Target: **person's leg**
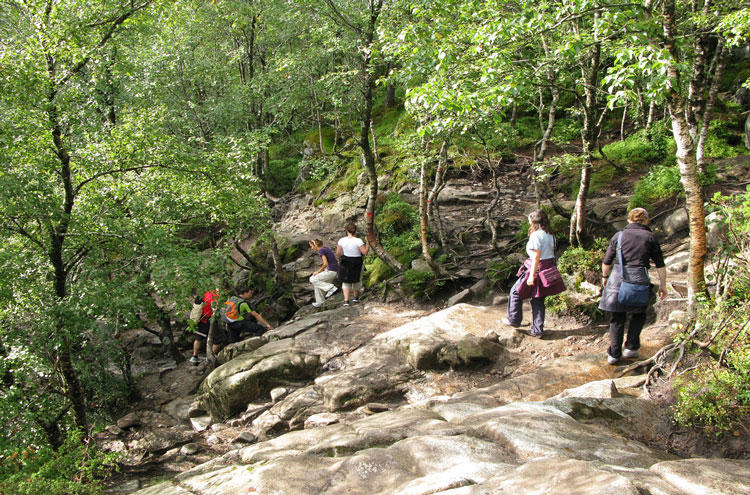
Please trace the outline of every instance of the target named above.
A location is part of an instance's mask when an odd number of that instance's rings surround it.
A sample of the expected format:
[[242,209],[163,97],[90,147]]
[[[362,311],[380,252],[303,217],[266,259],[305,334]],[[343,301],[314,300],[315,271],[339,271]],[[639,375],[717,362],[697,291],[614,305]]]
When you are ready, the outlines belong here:
[[267,330],[265,326],[257,322],[252,322],[247,325],[247,332],[254,336],[261,336]]
[[632,351],[637,351],[640,347],[640,335],[646,320],[646,315],[645,311],[642,313],[631,313],[630,322],[628,326],[627,336],[625,344],[625,348]]
[[319,284],[321,289],[324,293],[324,297],[330,297],[337,288],[334,283],[337,277],[337,272],[329,270],[325,270],[318,276]]
[[[309,279],[313,286],[314,291],[315,301],[317,304],[322,305],[325,301],[325,294],[328,289],[323,289],[323,283],[320,278],[323,273],[326,272],[322,272],[316,275],[312,275]],[[325,285],[330,285],[329,283]]]
[[348,283],[344,282],[343,284],[342,282],[342,290],[344,298],[344,303],[348,303],[350,299],[351,285],[352,284]]
[[231,323],[227,325],[228,343],[235,343],[241,341],[241,335],[243,331],[244,322],[240,321],[238,322]]
[[541,297],[537,298],[531,298],[532,320],[531,335],[541,337],[544,332],[544,324],[546,312],[545,303],[545,297]]
[[362,284],[361,282],[357,282],[357,283],[352,284],[353,295],[353,299],[351,299],[355,302],[359,302],[359,296],[362,288]]
[[201,348],[207,340],[208,333],[210,329],[210,322],[200,321],[197,326],[197,330],[195,335],[195,339],[193,345],[193,349],[192,356],[197,359],[199,355]]
[[518,279],[510,291],[507,310],[507,318],[509,325],[518,328],[521,324],[523,315],[522,310],[523,300],[518,296],[517,289],[519,284],[523,282],[523,277]]
[[625,323],[627,315],[627,312],[612,312],[610,322],[610,346],[608,350],[608,355],[615,360],[620,359],[622,355],[622,347]]

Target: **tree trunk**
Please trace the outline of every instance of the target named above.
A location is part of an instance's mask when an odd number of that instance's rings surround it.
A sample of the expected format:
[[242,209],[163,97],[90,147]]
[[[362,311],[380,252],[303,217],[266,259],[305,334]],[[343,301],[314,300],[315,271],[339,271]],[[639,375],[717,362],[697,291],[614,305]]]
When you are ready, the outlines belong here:
[[[54,272],[54,293],[58,301],[65,301],[68,296],[67,291],[68,275],[63,258],[65,237],[69,230],[70,220],[75,201],[75,191],[73,185],[73,177],[70,160],[70,155],[63,139],[63,134],[55,101],[57,90],[52,88],[48,98],[48,112],[54,149],[60,163],[59,176],[62,180],[63,202],[63,215],[56,225],[49,224],[50,245],[49,256]],[[87,414],[84,394],[75,370],[70,349],[70,343],[65,331],[65,322],[58,316],[55,323],[57,337],[62,339],[62,344],[57,356],[66,390],[66,394],[73,407],[76,426],[86,430],[87,424]],[[55,61],[48,57],[48,69],[51,81],[55,80]]]
[[[385,94],[384,104],[385,108],[391,108],[396,105],[395,92],[396,88],[394,82],[388,81],[386,85]],[[386,76],[388,76],[393,68],[393,62],[388,62],[386,66]]]
[[180,352],[175,343],[172,328],[170,314],[161,308],[157,306],[158,315],[157,320],[160,330],[160,340],[165,347],[166,347],[169,354],[176,363],[182,363],[185,359],[184,357]]
[[378,146],[377,137],[374,128],[374,124],[372,120],[370,120],[370,129],[372,137],[373,146],[372,150],[375,158],[376,165],[383,165],[380,159],[380,155],[378,150]]
[[494,250],[497,251],[497,236],[498,238],[497,227],[493,215],[496,207],[500,200],[501,194],[496,167],[492,164],[487,146],[485,144],[485,157],[492,174],[492,180],[494,192],[495,194],[493,199],[486,210],[486,221],[491,233],[491,245]]
[[705,214],[703,206],[703,197],[696,160],[694,155],[695,151],[689,125],[685,116],[685,104],[679,92],[680,73],[678,68],[680,63],[680,54],[676,42],[675,0],[665,0],[663,4],[663,21],[664,45],[673,58],[673,63],[668,66],[668,74],[671,80],[676,81],[668,95],[668,102],[673,134],[677,147],[676,156],[681,176],[681,182],[685,191],[687,212],[689,219],[690,249],[688,275],[688,301],[690,312],[695,310],[698,294],[705,291],[704,260],[707,252],[706,243]]
[[[684,105],[685,119],[692,141],[697,143],[698,134],[699,119],[703,113],[705,104],[705,91],[708,77],[707,70],[708,66],[709,34],[706,29],[699,26],[695,26],[696,32],[693,36],[693,49],[692,64],[693,72],[688,85],[688,95],[687,100]],[[712,5],[712,0],[704,0],[701,14],[706,18],[709,18]],[[697,3],[695,5],[693,14],[698,14],[697,9]],[[669,43],[668,39],[665,43]]]
[[[548,69],[548,80],[551,84],[550,89],[552,97],[547,115],[547,124],[540,140],[535,147],[532,168],[532,176],[534,181],[535,195],[537,203],[537,208],[541,208],[541,202],[542,190],[546,190],[549,186],[547,183],[548,179],[544,179],[545,184],[541,185],[536,172],[540,162],[545,161],[548,143],[553,131],[556,119],[556,110],[559,99],[559,89],[555,86],[556,74],[552,71]],[[545,52],[548,53],[547,47],[545,42]],[[540,113],[540,121],[542,116]]]
[[209,331],[207,336],[206,347],[206,352],[207,360],[212,368],[215,367],[216,361],[216,356],[214,353],[213,348],[215,337],[216,332],[221,331],[219,317],[214,310],[214,315],[211,317],[210,322]]
[[447,157],[448,140],[444,140],[441,146],[440,155],[434,181],[433,187],[429,194],[427,201],[427,214],[428,220],[433,227],[438,233],[438,237],[442,248],[445,250],[448,248],[447,240],[440,215],[438,198],[439,194],[445,186],[445,176],[447,168],[448,155]]
[[274,266],[274,279],[278,284],[283,278],[283,263],[279,252],[277,243],[274,235],[271,232],[271,238],[270,243],[272,258]]
[[428,228],[427,213],[427,170],[428,157],[424,156],[421,161],[420,174],[419,203],[420,233],[420,238],[423,256],[428,263],[432,261],[432,258],[429,251],[429,243],[427,233]]
[[[581,170],[580,185],[574,209],[569,239],[570,245],[583,247],[585,243],[586,215],[586,200],[590,184],[591,172],[593,166],[591,153],[598,135],[597,102],[596,96],[601,47],[599,42],[595,42],[590,53],[590,57],[581,61],[581,69],[585,96],[583,112],[584,116],[584,128],[582,134],[582,141],[584,164]],[[594,14],[598,18],[600,14]]]
[[66,389],[66,395],[71,402],[73,407],[76,426],[84,430],[87,428],[87,413],[84,394],[77,376],[77,372],[75,371],[69,347],[66,344],[64,348],[59,351],[58,356],[61,374],[63,378]]
[[364,167],[367,171],[370,184],[370,192],[366,210],[366,235],[369,243],[375,254],[397,273],[405,272],[406,268],[383,248],[376,236],[374,222],[375,209],[378,190],[378,182],[375,157],[370,142],[372,111],[374,95],[374,82],[371,64],[371,53],[369,49],[373,45],[377,20],[382,5],[382,1],[371,2],[371,14],[369,18],[369,25],[364,37],[364,46],[369,48],[367,50],[362,50],[360,72],[362,80],[363,108],[360,118],[360,136],[358,141],[361,151],[362,160]]
[[649,107],[649,109],[645,127],[647,131],[651,129],[655,120],[655,116],[657,108],[656,104],[654,100],[651,100]]

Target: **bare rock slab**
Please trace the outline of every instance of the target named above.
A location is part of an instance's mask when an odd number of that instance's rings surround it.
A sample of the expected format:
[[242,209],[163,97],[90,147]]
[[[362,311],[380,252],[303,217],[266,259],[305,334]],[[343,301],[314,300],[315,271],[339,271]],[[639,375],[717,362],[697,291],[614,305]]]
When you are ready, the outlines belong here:
[[178,485],[171,482],[165,482],[167,483],[162,483],[137,491],[138,495],[193,495],[192,493],[184,489]]
[[606,432],[599,428],[580,423],[567,414],[552,406],[539,403],[513,403],[469,417],[463,421],[463,425],[472,426],[480,436],[509,447],[518,457],[520,462],[552,458],[568,458],[623,466],[647,468],[663,460],[664,456],[635,441]]
[[599,495],[606,494],[629,495],[639,495],[638,489],[626,477],[600,469],[587,462],[570,459],[546,459],[528,463],[510,472],[491,479],[484,483],[461,490],[446,492],[437,492],[437,495],[481,495],[490,493],[494,495]]
[[652,466],[650,470],[658,474],[666,481],[677,488],[679,492],[685,495],[750,495],[750,460],[716,459],[707,459],[697,458],[683,460],[662,462]]

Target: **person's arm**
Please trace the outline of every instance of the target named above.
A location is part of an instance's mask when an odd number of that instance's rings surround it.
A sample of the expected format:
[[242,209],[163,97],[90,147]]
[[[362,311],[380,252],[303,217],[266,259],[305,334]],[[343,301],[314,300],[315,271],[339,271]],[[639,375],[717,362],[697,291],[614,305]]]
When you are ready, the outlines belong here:
[[263,324],[268,330],[272,330],[272,327],[258,312],[253,310],[250,314],[259,322]]
[[666,267],[656,268],[659,279],[659,283],[658,296],[660,300],[664,300],[667,294],[666,285]]
[[532,262],[528,277],[527,278],[527,285],[532,286],[534,285],[534,281],[536,274],[537,268],[538,268],[541,255],[541,250],[532,249],[534,250],[531,250],[533,254],[532,258]]
[[343,253],[343,249],[341,245],[339,244],[338,243],[336,250],[336,256],[339,260],[342,257]]
[[328,261],[326,256],[325,255],[321,255],[322,263],[322,265],[317,271],[313,272],[313,275],[317,275],[322,272],[326,270],[328,266]]
[[612,270],[612,265],[603,263],[602,266],[602,286],[605,286],[610,275]]
[[366,256],[369,252],[370,247],[369,240],[367,240],[366,243],[360,246],[359,247],[360,253],[364,256]]

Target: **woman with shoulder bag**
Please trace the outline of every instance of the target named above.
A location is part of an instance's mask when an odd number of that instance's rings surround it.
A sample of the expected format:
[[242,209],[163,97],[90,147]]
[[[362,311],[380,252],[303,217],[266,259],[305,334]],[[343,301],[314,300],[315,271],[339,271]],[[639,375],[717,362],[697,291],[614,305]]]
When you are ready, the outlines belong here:
[[559,293],[565,290],[565,286],[557,269],[554,251],[555,247],[555,239],[551,231],[549,220],[544,210],[535,210],[529,216],[529,239],[526,246],[526,250],[529,257],[517,273],[518,279],[511,290],[508,305],[508,317],[501,320],[504,324],[517,328],[521,326],[523,299],[531,298],[532,318],[531,335],[540,338],[544,335],[545,307],[545,297]]
[[[614,366],[622,357],[637,358],[640,345],[640,334],[645,323],[651,285],[648,271],[650,259],[654,262],[659,279],[658,297],[663,300],[666,296],[666,269],[660,244],[648,226],[649,220],[648,212],[642,208],[635,208],[628,213],[628,225],[611,239],[602,263],[603,287],[599,309],[611,313],[610,326],[610,346],[607,353],[608,363]],[[624,353],[622,349],[627,314],[631,314]]]

